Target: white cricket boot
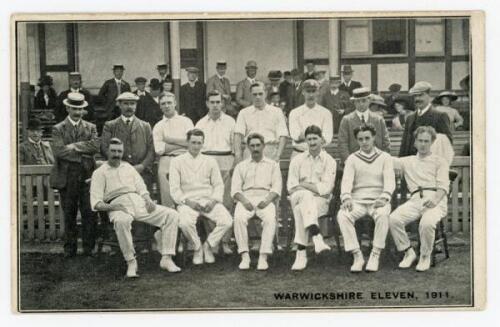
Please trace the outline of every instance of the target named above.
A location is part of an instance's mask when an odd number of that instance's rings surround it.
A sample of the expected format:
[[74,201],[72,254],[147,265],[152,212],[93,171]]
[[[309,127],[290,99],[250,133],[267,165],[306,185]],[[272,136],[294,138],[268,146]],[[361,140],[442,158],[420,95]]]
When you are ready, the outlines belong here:
[[242,270],[248,270],[250,267],[250,257],[248,252],[245,252],[241,254],[241,261],[239,265],[239,269]]
[[402,261],[401,262],[400,261],[399,268],[403,269],[407,269],[411,267],[414,262],[417,258],[414,250],[412,249],[414,248],[409,248],[405,253],[405,255]]
[[318,254],[323,251],[327,250],[331,250],[331,248],[325,243],[321,234],[318,234],[312,237],[315,249],[315,253]]
[[296,258],[294,264],[293,264],[291,269],[294,270],[302,270],[306,268],[307,264],[307,257],[306,250],[297,250],[296,253]]
[[364,269],[363,268],[365,262],[362,252],[359,250],[357,250],[357,251],[353,253],[354,261],[350,269],[350,271],[354,273],[360,272]]

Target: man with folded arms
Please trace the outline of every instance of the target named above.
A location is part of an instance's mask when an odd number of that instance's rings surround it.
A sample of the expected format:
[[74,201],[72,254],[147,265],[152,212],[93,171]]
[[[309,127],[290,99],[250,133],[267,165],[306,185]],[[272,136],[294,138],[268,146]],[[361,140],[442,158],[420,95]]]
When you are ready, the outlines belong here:
[[[180,215],[179,226],[186,237],[194,246],[193,264],[198,265],[204,263],[214,263],[213,249],[218,247],[222,237],[232,227],[232,217],[222,203],[224,186],[217,162],[212,158],[201,153],[204,141],[204,132],[198,129],[192,129],[187,134],[188,152],[172,159],[169,172],[170,184],[170,192],[173,199],[178,206],[177,209]],[[196,229],[197,218],[201,215],[214,222],[216,226],[208,236],[206,242],[202,245]]]
[[94,211],[108,211],[110,220],[113,224],[122,253],[128,265],[126,276],[130,278],[138,277],[137,272],[137,264],[131,231],[131,224],[135,220],[153,225],[160,228],[154,235],[157,243],[157,247],[162,256],[160,267],[170,272],[180,272],[180,268],[176,266],[172,259],[175,254],[179,217],[175,210],[155,204],[150,197],[145,184],[137,170],[130,164],[121,160],[124,152],[123,143],[119,138],[112,138],[109,143],[108,152],[108,160],[93,173],[90,190],[91,206]]
[[385,246],[389,225],[388,221],[391,209],[390,200],[395,187],[395,177],[392,158],[389,154],[378,149],[374,145],[376,130],[372,125],[362,125],[354,129],[354,135],[358,141],[360,149],[349,156],[346,161],[341,186],[341,197],[342,205],[337,218],[343,236],[345,251],[353,253],[354,261],[350,272],[359,272],[363,270],[364,260],[357,237],[355,226],[355,221],[369,214],[375,222],[373,246],[366,270],[373,272],[378,270],[380,253]]
[[336,170],[336,161],[327,153],[322,149],[323,139],[322,130],[318,127],[313,125],[306,128],[304,133],[306,141],[308,145],[308,151],[299,154],[292,159],[289,168],[287,187],[289,193],[295,221],[295,237],[294,242],[298,245],[295,261],[291,270],[301,270],[305,269],[307,264],[306,247],[311,236],[317,254],[331,248],[324,242],[319,230],[318,218],[328,212],[329,206],[329,202],[334,185]]
[[447,195],[449,191],[449,165],[443,157],[430,153],[431,146],[436,138],[436,130],[430,126],[421,126],[416,129],[414,135],[417,154],[410,156],[395,159],[394,167],[401,170],[412,197],[390,214],[389,223],[391,233],[398,251],[405,251],[405,256],[398,266],[403,269],[410,268],[417,258],[405,230],[405,225],[420,218],[419,228],[420,240],[420,258],[416,267],[416,271],[425,271],[430,268],[432,251],[434,245],[436,224],[447,214]]
[[279,163],[263,156],[263,151],[265,146],[264,139],[262,135],[254,133],[249,135],[247,139],[247,144],[251,152],[251,158],[245,160],[239,163],[235,168],[232,180],[231,194],[237,202],[235,213],[235,235],[238,246],[238,250],[242,258],[239,269],[245,270],[249,269],[250,263],[250,259],[248,245],[248,232],[247,230],[248,220],[255,216],[262,220],[263,229],[262,234],[262,240],[260,248],[260,254],[257,267],[258,270],[268,270],[267,256],[272,254],[273,246],[273,242],[276,226],[276,209],[274,203],[275,200],[280,197],[282,184],[282,179]]

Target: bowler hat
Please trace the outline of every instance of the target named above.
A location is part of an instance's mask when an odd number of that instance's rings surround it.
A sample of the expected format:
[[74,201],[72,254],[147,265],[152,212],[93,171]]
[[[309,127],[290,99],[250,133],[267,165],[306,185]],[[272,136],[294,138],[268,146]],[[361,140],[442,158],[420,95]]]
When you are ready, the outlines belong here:
[[289,71],[285,71],[283,74],[283,76],[290,76],[293,74]]
[[416,83],[415,84],[409,91],[409,94],[412,95],[420,94],[425,92],[429,92],[432,88],[432,85],[428,82],[424,81],[420,81]]
[[125,93],[121,93],[116,99],[116,101],[138,101],[139,99],[139,97],[133,93],[129,92],[123,92]]
[[395,93],[395,92],[399,92],[401,90],[402,86],[400,84],[396,83],[389,85],[389,91]]
[[329,80],[332,81],[341,82],[341,77],[339,76],[330,76]]
[[120,70],[125,70],[125,68],[123,64],[114,64],[113,66],[113,70],[122,69]]
[[53,80],[51,76],[50,75],[47,75],[40,77],[38,84],[41,87],[45,85],[52,86],[53,84]]
[[75,92],[70,92],[72,93],[68,93],[67,98],[63,100],[63,104],[70,107],[77,108],[84,108],[88,106],[88,104],[83,94]]
[[350,73],[354,72],[354,71],[351,66],[352,65],[344,65],[342,69],[342,73]]
[[141,83],[146,83],[147,81],[147,79],[143,77],[137,77],[137,79],[136,77],[134,81],[136,84]]
[[282,75],[281,71],[277,70],[271,70],[270,72],[269,70],[268,76],[269,80],[280,80],[282,76]]
[[156,78],[152,78],[149,83],[150,88],[153,90],[157,90],[161,88],[161,86],[160,81]]
[[349,99],[354,100],[355,100],[367,98],[371,96],[370,89],[369,89],[366,87],[362,87],[353,90],[353,96]]
[[246,64],[245,68],[257,68],[257,65],[256,61],[252,60],[249,60]]
[[450,91],[442,91],[436,98],[436,100],[439,101],[444,97],[449,97],[451,102],[457,100],[458,97],[457,96],[454,92]]
[[30,130],[43,130],[43,128],[42,124],[40,120],[36,118],[33,118],[28,121],[27,129]]

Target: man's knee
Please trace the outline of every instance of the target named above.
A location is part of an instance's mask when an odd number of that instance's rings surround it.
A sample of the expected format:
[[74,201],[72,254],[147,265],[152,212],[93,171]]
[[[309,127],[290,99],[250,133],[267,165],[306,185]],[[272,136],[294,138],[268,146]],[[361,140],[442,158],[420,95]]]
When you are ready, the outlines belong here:
[[122,214],[118,214],[113,217],[113,224],[115,229],[122,229],[120,230],[126,229],[130,229],[133,219],[130,215],[124,213]]
[[434,217],[428,217],[424,215],[421,220],[419,224],[419,228],[420,230],[425,232],[427,231],[432,232],[435,230],[437,222],[435,221]]
[[337,216],[337,220],[339,224],[353,223],[353,221],[349,212],[343,209],[340,209],[338,212]]

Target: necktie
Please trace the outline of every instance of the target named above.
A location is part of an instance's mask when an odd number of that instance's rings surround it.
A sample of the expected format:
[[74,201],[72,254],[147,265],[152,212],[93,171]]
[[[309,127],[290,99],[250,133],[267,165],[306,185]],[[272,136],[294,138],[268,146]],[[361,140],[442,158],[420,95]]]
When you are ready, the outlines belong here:
[[365,125],[366,123],[364,115],[362,115],[361,118],[362,124]]
[[126,125],[129,126],[130,124],[130,119],[127,119],[126,121]]
[[118,94],[121,94],[121,82],[119,81],[117,81],[117,90]]

